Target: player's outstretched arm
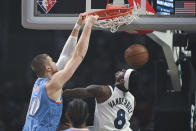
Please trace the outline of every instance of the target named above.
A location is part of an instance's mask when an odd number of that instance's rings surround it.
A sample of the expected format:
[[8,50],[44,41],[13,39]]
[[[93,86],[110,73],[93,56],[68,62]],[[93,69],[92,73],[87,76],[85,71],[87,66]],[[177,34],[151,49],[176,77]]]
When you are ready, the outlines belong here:
[[68,61],[72,56],[75,48],[76,46],[78,35],[80,28],[81,27],[83,23],[83,19],[82,18],[85,14],[86,13],[81,13],[79,16],[79,17],[71,33],[71,34],[65,44],[58,60],[56,64],[58,70],[62,70]]
[[85,56],[88,48],[91,31],[91,30],[93,26],[96,22],[98,18],[98,16],[89,16],[86,18],[86,22],[83,30],[77,45],[76,47],[73,55],[64,68],[64,69],[54,74],[51,79],[47,85],[47,88],[51,91],[47,91],[48,93],[48,94],[56,92],[62,89],[63,85],[69,80],[80,64]]
[[100,85],[90,85],[85,88],[81,88],[69,89],[65,89],[63,93],[63,97],[69,97],[80,98],[95,97],[98,101],[100,100],[104,100],[108,98],[109,96],[110,98],[111,92],[108,86]]

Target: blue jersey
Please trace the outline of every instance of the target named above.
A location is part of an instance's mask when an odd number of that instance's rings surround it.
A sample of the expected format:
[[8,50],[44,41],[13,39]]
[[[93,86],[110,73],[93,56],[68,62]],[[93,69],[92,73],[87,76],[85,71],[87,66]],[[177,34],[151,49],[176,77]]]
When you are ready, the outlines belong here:
[[38,78],[35,83],[33,89],[30,103],[26,118],[26,120],[25,124],[23,128],[23,131],[55,131],[57,127],[61,117],[62,111],[62,106],[63,108],[62,102],[56,102],[50,99],[47,94],[45,86],[45,83],[51,79],[48,78]]

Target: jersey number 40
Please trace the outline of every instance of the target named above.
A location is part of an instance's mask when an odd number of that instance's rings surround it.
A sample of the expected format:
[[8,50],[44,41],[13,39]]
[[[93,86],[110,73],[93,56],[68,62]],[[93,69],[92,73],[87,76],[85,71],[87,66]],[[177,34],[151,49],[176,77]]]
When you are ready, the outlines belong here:
[[29,114],[32,116],[34,116],[38,109],[40,105],[40,101],[38,97],[32,98],[32,101],[30,103]]

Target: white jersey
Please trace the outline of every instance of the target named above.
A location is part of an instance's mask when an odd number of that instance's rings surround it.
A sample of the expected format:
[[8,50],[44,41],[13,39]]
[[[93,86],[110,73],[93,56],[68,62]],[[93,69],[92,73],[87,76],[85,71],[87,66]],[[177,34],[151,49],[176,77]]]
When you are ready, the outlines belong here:
[[116,87],[114,89],[110,86],[109,86],[111,90],[112,94],[110,98],[104,102],[102,103],[97,103],[97,100],[96,103],[95,113],[94,122],[94,131],[132,131],[132,129],[130,127],[130,123],[129,121],[133,113],[134,107],[134,96],[129,92],[127,92],[125,93]]

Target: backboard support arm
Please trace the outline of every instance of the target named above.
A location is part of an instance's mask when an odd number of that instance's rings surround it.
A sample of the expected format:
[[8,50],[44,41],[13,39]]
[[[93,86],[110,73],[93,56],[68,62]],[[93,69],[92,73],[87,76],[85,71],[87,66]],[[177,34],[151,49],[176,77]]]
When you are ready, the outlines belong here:
[[176,91],[180,91],[181,89],[180,79],[178,69],[174,59],[171,47],[165,42],[158,37],[158,36],[153,33],[151,33],[146,35],[162,47],[165,57],[168,67],[168,68],[167,72],[170,78],[173,89],[172,90]]

